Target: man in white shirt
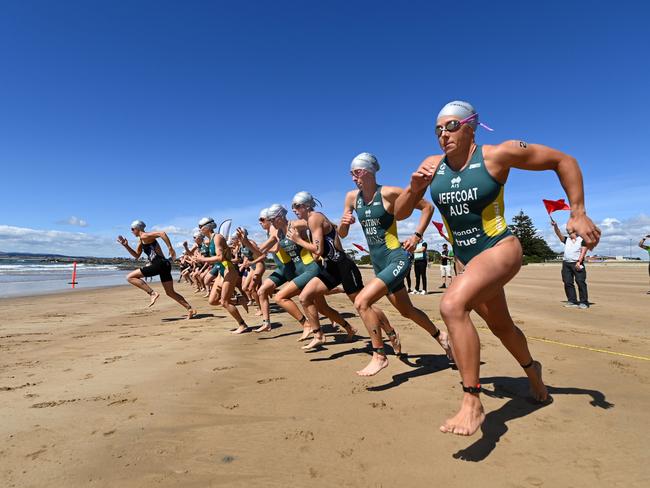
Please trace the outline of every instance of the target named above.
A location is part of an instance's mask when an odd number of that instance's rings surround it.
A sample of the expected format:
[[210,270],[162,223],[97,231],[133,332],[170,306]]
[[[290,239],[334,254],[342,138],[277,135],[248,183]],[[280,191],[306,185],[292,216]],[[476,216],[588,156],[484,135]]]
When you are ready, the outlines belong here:
[[[585,309],[589,308],[588,294],[586,280],[586,270],[584,264],[587,248],[583,243],[583,239],[574,232],[567,229],[568,237],[562,234],[556,222],[552,221],[555,232],[558,237],[564,244],[564,253],[561,273],[566,295],[568,302],[565,306],[569,307]],[[577,300],[574,279],[577,284],[580,301]]]

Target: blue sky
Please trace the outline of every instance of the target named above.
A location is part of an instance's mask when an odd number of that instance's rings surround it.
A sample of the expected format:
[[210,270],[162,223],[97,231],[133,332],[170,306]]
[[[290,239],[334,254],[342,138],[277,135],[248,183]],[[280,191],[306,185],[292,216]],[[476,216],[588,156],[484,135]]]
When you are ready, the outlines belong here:
[[[113,238],[128,231],[130,221],[138,217],[152,226],[174,230],[174,242],[182,241],[200,217],[233,218],[237,225],[255,226],[258,209],[276,201],[288,204],[295,191],[308,190],[325,202],[324,212],[338,219],[344,194],[353,187],[348,175],[350,159],[361,150],[375,153],[381,162],[380,183],[404,186],[422,157],[439,151],[433,132],[435,116],[443,104],[456,98],[471,101],[495,132],[479,131],[478,142],[490,144],[513,138],[550,145],[577,157],[584,172],[588,211],[606,230],[600,253],[628,254],[629,240],[650,232],[649,186],[646,174],[650,77],[647,56],[650,38],[647,26],[649,7],[641,2],[617,2],[614,10],[588,2],[545,2],[537,6],[516,2],[240,2],[90,1],[46,2],[24,1],[0,5],[0,167],[0,251],[66,252],[107,256],[124,254]],[[547,236],[549,229],[540,199],[564,197],[555,174],[513,171],[506,189],[507,218],[523,208]],[[407,234],[413,224],[406,222],[400,229]]]

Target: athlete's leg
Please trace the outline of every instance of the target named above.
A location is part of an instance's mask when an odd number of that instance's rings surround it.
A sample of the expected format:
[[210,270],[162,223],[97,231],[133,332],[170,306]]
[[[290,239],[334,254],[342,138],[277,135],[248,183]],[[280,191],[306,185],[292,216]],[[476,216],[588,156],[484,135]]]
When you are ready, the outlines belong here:
[[185,300],[183,296],[176,292],[173,285],[173,280],[162,282],[162,285],[167,295],[178,303],[185,308],[188,312],[187,318],[190,319],[196,314],[196,310],[192,309],[191,305]]
[[328,289],[326,285],[320,279],[316,278],[311,280],[303,289],[300,293],[299,299],[309,323],[311,327],[311,331],[314,336],[311,342],[302,348],[309,349],[322,345],[325,341],[325,337],[321,329],[319,319],[319,312],[316,303],[317,296],[322,296],[327,293]]
[[529,379],[532,398],[538,401],[543,401],[547,399],[548,393],[541,376],[541,364],[537,361],[533,361],[525,335],[514,323],[508,309],[504,290],[502,288],[496,295],[485,302],[475,307],[475,311],[483,318],[494,335],[499,338],[502,343],[524,369]]
[[304,340],[311,334],[311,326],[303,313],[302,314],[296,304],[290,299],[293,297],[299,295],[300,290],[293,281],[289,281],[275,296],[276,303],[297,320],[299,321],[303,328],[303,335],[297,340],[300,341]]
[[133,271],[127,275],[127,281],[131,284],[144,291],[151,297],[149,307],[151,307],[159,297],[159,293],[153,290],[142,278],[144,278],[144,275],[140,269],[138,269]]
[[[479,383],[480,347],[478,334],[470,318],[470,311],[494,298],[516,274],[521,266],[521,246],[517,239],[507,238],[494,247],[484,251],[474,258],[465,269],[463,275],[456,278],[442,298],[440,304],[440,311],[451,336],[455,360],[465,387],[476,387]],[[462,403],[459,411],[454,417],[447,419],[440,428],[442,432],[449,432],[462,435],[471,435],[479,428],[485,417],[478,393],[464,392]]]
[[388,287],[383,281],[377,278],[373,278],[357,295],[354,301],[354,304],[370,336],[373,350],[372,358],[368,365],[356,373],[362,376],[372,376],[388,366],[388,362],[383,346],[383,340],[379,320],[373,308],[373,304],[388,293]]
[[239,334],[245,332],[249,329],[241,316],[237,308],[231,301],[235,288],[240,280],[239,274],[235,269],[227,268],[224,273],[223,278],[222,288],[220,296],[220,303],[231,315],[238,322],[238,328],[232,333]]
[[263,332],[271,330],[270,313],[270,307],[269,298],[273,293],[276,288],[276,284],[271,279],[265,279],[257,291],[263,319],[262,325],[254,331],[256,332]]
[[387,295],[388,299],[395,308],[399,311],[402,316],[411,320],[424,329],[439,343],[451,359],[451,354],[448,335],[437,327],[435,325],[424,312],[413,305],[405,289],[401,289]]

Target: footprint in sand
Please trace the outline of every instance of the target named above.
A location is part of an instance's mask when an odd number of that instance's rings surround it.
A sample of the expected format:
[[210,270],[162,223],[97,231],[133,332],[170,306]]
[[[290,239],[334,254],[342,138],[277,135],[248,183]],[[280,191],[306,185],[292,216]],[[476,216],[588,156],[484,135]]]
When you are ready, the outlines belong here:
[[213,368],[213,371],[222,371],[226,370],[233,369],[236,367],[234,366],[221,366]]
[[286,380],[286,377],[277,377],[273,378],[267,378],[259,380],[257,380],[257,383],[260,384],[265,384],[277,381]]
[[392,409],[392,407],[390,407],[382,400],[378,402],[372,402],[368,404],[371,406],[373,407],[371,408],[378,408],[382,410],[388,409]]
[[104,436],[106,437],[111,435],[115,433],[116,431],[116,429],[114,429],[103,433],[103,437]]
[[353,454],[354,450],[351,448],[341,451],[337,451],[337,452],[341,458],[345,458],[349,457]]
[[221,407],[226,409],[231,410],[235,409],[239,407],[239,404],[233,404],[227,405],[221,404]]
[[0,387],[0,391],[12,391],[20,389],[31,386],[35,386],[38,384],[36,383],[25,383],[25,384],[17,386],[12,387],[10,386],[4,386]]
[[284,440],[293,440],[310,441],[314,441],[315,437],[313,432],[308,430],[306,431],[301,430],[297,431],[291,432],[286,432],[284,436]]
[[30,460],[35,460],[39,458],[39,456],[48,451],[44,448],[41,449],[36,451],[28,454],[27,453],[25,457],[32,459]]
[[114,401],[108,404],[108,406],[121,405],[123,405],[127,403],[135,403],[137,400],[137,398],[133,398],[131,399],[122,399]]
[[115,356],[107,358],[106,357],[102,364],[107,364],[112,363],[122,358],[122,356],[118,356]]

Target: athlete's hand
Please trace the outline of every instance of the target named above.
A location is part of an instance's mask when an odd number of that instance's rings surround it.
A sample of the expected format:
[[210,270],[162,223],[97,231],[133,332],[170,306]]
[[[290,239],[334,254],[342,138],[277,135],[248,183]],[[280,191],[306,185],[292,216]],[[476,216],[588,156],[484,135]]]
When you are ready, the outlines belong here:
[[407,239],[403,242],[402,247],[407,251],[411,253],[416,249],[418,242],[419,244],[419,239],[415,236],[411,236],[411,237]]
[[245,268],[250,266],[250,262],[248,258],[244,258],[242,265]]
[[297,242],[297,239],[299,239],[299,234],[293,227],[291,223],[289,223],[287,229],[286,238],[292,241]]
[[429,159],[425,159],[414,173],[412,173],[410,183],[411,189],[416,192],[422,191],[430,184],[433,178],[435,168],[433,163]]
[[117,242],[124,246],[128,245],[128,240],[123,237],[122,235],[118,235],[117,238]]
[[568,231],[575,231],[583,240],[587,248],[591,250],[598,244],[601,235],[601,231],[586,214],[579,214],[576,216],[571,216],[568,221],[566,226]]
[[176,261],[176,253],[174,249],[170,249],[170,260],[173,261],[171,262]]
[[340,225],[348,225],[348,226],[353,224],[356,222],[356,218],[351,210],[347,210],[342,216],[340,221]]

